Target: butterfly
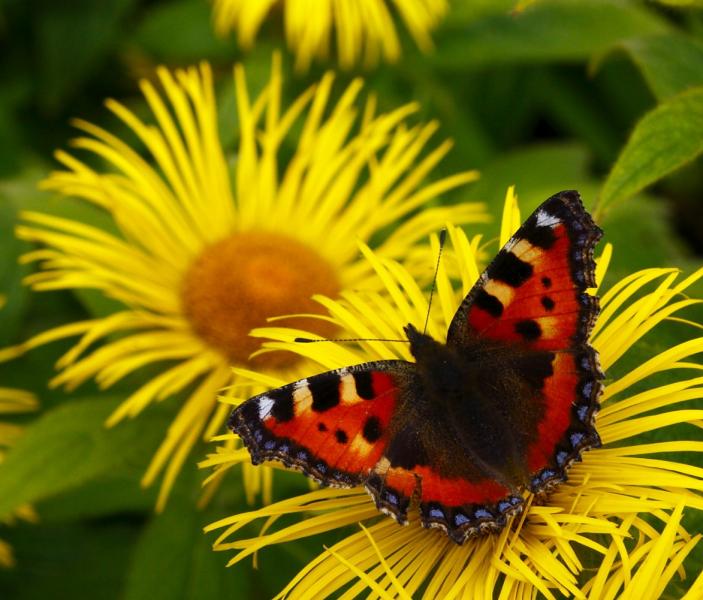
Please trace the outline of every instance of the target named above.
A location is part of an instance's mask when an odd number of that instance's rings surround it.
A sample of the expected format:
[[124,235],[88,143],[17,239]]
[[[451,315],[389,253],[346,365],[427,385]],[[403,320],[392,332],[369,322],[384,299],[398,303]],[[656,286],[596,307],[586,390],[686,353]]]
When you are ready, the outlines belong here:
[[227,425],[242,438],[254,464],[273,459],[299,470],[324,485],[340,487],[365,486],[379,510],[406,525],[409,507],[417,505],[423,526],[440,528],[458,545],[472,537],[500,529],[523,508],[525,489],[542,496],[566,478],[566,471],[584,450],[601,445],[595,425],[603,376],[596,351],[587,341],[599,311],[598,299],[586,291],[595,284],[593,251],[602,233],[585,210],[577,191],[562,191],[539,206],[494,258],[460,305],[448,329],[445,345],[408,324],[404,329],[415,361],[385,360],[350,366],[315,375],[250,398],[234,410]]

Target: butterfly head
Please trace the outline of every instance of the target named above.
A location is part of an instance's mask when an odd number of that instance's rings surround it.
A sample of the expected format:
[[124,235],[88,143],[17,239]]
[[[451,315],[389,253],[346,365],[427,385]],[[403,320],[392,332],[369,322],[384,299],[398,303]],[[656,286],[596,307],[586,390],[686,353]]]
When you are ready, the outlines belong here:
[[415,358],[417,362],[423,362],[423,359],[431,355],[436,355],[438,346],[444,346],[439,342],[428,335],[419,331],[415,326],[409,324],[403,328],[410,344],[410,349],[411,353]]

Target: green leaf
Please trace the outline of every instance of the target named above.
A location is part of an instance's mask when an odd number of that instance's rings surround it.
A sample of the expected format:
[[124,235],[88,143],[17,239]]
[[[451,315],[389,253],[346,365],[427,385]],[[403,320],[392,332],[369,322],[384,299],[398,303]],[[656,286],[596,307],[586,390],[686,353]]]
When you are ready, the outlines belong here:
[[[214,35],[212,23],[212,9],[209,3],[198,0],[178,0],[154,5],[146,12],[132,37],[132,42],[160,60],[192,61],[218,57],[229,58],[236,52],[236,44],[231,40],[227,41],[218,38]],[[177,32],[177,43],[174,43],[174,32]]]
[[451,17],[448,21],[446,39],[438,41],[438,53],[427,58],[437,66],[456,68],[493,65],[503,63],[523,63],[583,60],[624,38],[664,32],[671,29],[666,22],[649,10],[634,3],[616,2],[609,0],[555,0],[548,2],[541,2],[517,14],[505,11],[501,14],[490,14],[467,25],[463,25],[452,31],[450,27]]
[[674,33],[630,39],[620,42],[617,46],[627,53],[641,72],[647,84],[660,102],[691,87],[703,85],[703,44],[694,39]]
[[614,203],[631,196],[668,174],[696,158],[703,150],[703,85],[673,97],[650,112],[639,121],[603,185],[600,195],[598,208],[601,212]]
[[136,419],[124,422],[110,429],[105,428],[104,422],[123,399],[113,397],[90,397],[64,404],[46,413],[29,425],[17,444],[10,450],[0,468],[0,516],[4,516],[20,505],[37,501],[70,489],[106,473],[136,462],[144,465],[152,455],[167,425],[167,417],[163,409],[148,410]]
[[106,211],[88,202],[39,189],[40,182],[46,177],[47,173],[44,169],[36,169],[25,172],[21,177],[0,182],[0,196],[4,197],[14,206],[16,211],[37,211],[68,219],[73,219],[92,226],[98,227],[114,234],[117,230],[114,222]]
[[144,473],[144,465],[133,465],[129,467],[118,468],[78,486],[34,505],[41,517],[42,523],[70,521],[81,519],[93,519],[119,513],[148,513],[153,511],[157,498],[158,484],[143,490],[136,484]]
[[703,7],[703,0],[652,0],[664,5],[679,8],[684,8],[695,7],[699,8]]
[[171,502],[165,512],[154,517],[145,530],[137,544],[128,576],[124,596],[125,600],[203,600],[229,598],[251,598],[253,591],[250,577],[251,565],[243,563],[232,568],[225,568],[227,554],[213,552],[210,539],[203,534],[203,527],[217,518],[212,511],[202,512],[195,509],[191,499],[184,497],[178,502]]
[[[35,211],[66,219],[71,219],[103,230],[114,235],[119,235],[116,225],[107,212],[85,201],[41,190],[37,187],[46,174],[42,171],[31,171],[18,178],[0,183],[0,210],[3,202],[7,202],[19,222],[19,211]],[[74,293],[87,310],[94,316],[106,316],[122,308],[122,304],[105,296],[98,291],[86,289],[75,289]],[[2,275],[2,262],[0,258],[0,275]],[[28,249],[27,244],[22,244],[23,249]],[[0,227],[2,227],[2,219],[0,219]]]

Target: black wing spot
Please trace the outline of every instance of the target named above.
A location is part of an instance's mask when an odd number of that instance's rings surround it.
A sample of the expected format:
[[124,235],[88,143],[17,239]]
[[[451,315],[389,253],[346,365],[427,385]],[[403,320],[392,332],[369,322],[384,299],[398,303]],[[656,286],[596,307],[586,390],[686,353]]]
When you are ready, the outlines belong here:
[[542,277],[541,281],[544,287],[548,289],[551,288],[552,284],[552,279],[546,276],[544,277]]
[[429,464],[429,458],[417,432],[413,429],[406,427],[394,436],[389,445],[386,455],[390,462],[391,466],[411,470],[416,466],[423,466]]
[[346,432],[338,428],[335,432],[335,437],[338,443],[342,444],[346,444],[348,441],[348,436]]
[[515,324],[515,331],[527,341],[533,341],[539,339],[542,333],[540,326],[535,320],[529,319],[525,320],[519,321]]
[[273,401],[270,414],[279,422],[288,422],[294,418],[294,403],[292,391],[291,389],[284,389],[282,390],[275,390],[268,393],[268,397],[272,399]]
[[309,390],[312,395],[312,409],[317,412],[323,412],[332,408],[338,405],[340,400],[339,379],[338,375],[321,375],[323,376],[314,377],[308,380],[308,384]]
[[319,422],[317,426],[319,432],[326,432],[328,429],[326,425],[322,422]]
[[352,373],[354,380],[357,395],[361,398],[367,400],[375,399],[375,395],[373,387],[372,373],[368,371],[356,371]]
[[376,442],[381,437],[382,433],[382,429],[380,420],[374,416],[370,416],[366,421],[363,428],[362,433],[363,437],[367,442],[372,443]]
[[534,389],[543,389],[545,380],[554,375],[553,361],[554,361],[554,353],[548,352],[537,352],[533,353],[529,353],[518,361],[519,373]]
[[532,265],[520,259],[512,252],[501,250],[496,257],[487,270],[488,277],[505,283],[512,287],[517,288],[529,280],[533,273],[533,269]]
[[551,311],[553,310],[555,306],[555,302],[554,301],[551,297],[547,296],[543,296],[541,299],[541,303],[543,306],[547,311]]
[[533,220],[531,218],[517,235],[537,247],[547,250],[553,246],[557,239],[551,226],[536,226],[536,217],[532,223],[529,222]]
[[481,289],[476,296],[473,303],[475,306],[483,310],[495,318],[499,318],[502,314],[504,308],[502,302],[496,297],[490,294],[483,289]]

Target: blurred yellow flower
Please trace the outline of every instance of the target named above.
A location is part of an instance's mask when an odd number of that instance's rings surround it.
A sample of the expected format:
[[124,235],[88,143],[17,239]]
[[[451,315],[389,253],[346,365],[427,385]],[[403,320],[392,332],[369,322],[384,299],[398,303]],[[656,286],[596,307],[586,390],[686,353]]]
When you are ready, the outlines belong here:
[[[106,423],[111,426],[175,394],[187,395],[141,483],[148,486],[164,471],[158,506],[162,508],[176,477],[196,441],[219,432],[229,407],[217,404],[216,396],[222,389],[238,382],[229,365],[252,366],[279,377],[294,378],[309,372],[310,366],[297,355],[281,352],[257,357],[258,340],[248,336],[250,329],[265,325],[268,318],[322,311],[310,297],[316,292],[335,297],[349,287],[362,288],[374,282],[366,262],[359,259],[357,240],[372,240],[381,256],[398,257],[428,250],[419,241],[449,218],[464,223],[487,219],[481,205],[436,206],[411,215],[448,190],[477,179],[476,171],[468,171],[425,184],[426,178],[452,145],[447,141],[421,156],[438,124],[408,126],[405,119],[418,108],[413,103],[376,116],[373,97],[360,107],[361,80],[352,81],[336,102],[331,101],[333,76],[329,73],[287,106],[283,106],[280,61],[276,55],[270,81],[255,99],[250,98],[241,64],[234,69],[240,143],[236,154],[229,163],[219,140],[217,111],[211,72],[207,65],[178,71],[158,70],[161,93],[147,80],[140,84],[155,123],[147,124],[121,103],[111,100],[106,105],[137,137],[151,160],[109,131],[81,120],[75,124],[86,134],[72,142],[75,148],[87,151],[108,166],[97,169],[60,150],[56,157],[67,169],[53,173],[43,187],[101,207],[111,218],[116,234],[79,221],[36,212],[25,213],[17,236],[43,246],[23,258],[40,263],[40,270],[26,279],[34,290],[95,289],[123,306],[111,314],[49,330],[22,344],[24,350],[66,337],[81,336],[80,341],[56,363],[60,372],[50,383],[71,390],[92,377],[105,389],[147,365],[157,369],[149,380],[126,399]],[[250,497],[262,488],[270,493],[270,472],[250,469],[244,474]],[[303,317],[282,321],[326,334],[336,330],[328,321]],[[288,160],[281,159],[296,142],[297,146]],[[392,223],[394,234],[378,235]]]
[[[305,566],[280,594],[292,598],[316,598],[345,590],[349,598],[371,587],[371,593],[391,597],[456,598],[532,598],[541,593],[545,598],[657,598],[701,536],[688,534],[680,523],[684,508],[703,509],[703,469],[670,458],[671,453],[703,453],[703,442],[695,439],[652,441],[651,433],[678,423],[703,424],[703,410],[678,408],[678,404],[703,398],[703,377],[685,375],[701,368],[686,358],[703,351],[703,337],[672,346],[630,369],[613,369],[620,359],[653,328],[673,315],[701,301],[685,297],[684,292],[703,275],[703,269],[679,281],[677,269],[646,269],[623,278],[601,296],[601,311],[591,337],[608,378],[596,424],[604,446],[591,450],[569,470],[569,480],[559,485],[544,504],[527,495],[525,511],[500,533],[471,539],[459,547],[440,532],[421,528],[417,514],[412,515],[407,528],[380,514],[364,489],[321,489],[250,512],[227,517],[207,527],[208,531],[221,530],[214,549],[236,551],[230,565],[268,546],[363,522],[368,526],[335,544]],[[402,265],[363,249],[388,293],[346,293],[341,300],[317,297],[339,326],[356,338],[403,338],[403,327],[409,320],[422,323],[427,310],[427,297]],[[437,339],[443,339],[455,310],[480,273],[476,259],[481,237],[469,240],[459,228],[449,226],[449,240],[438,275],[434,307],[427,331]],[[264,347],[302,352],[325,370],[381,359],[412,360],[406,345],[374,341],[360,343],[358,347],[336,344],[296,344],[291,341],[302,333],[264,327],[255,334],[269,338]],[[248,451],[221,449],[202,464],[221,470],[249,461]],[[504,243],[520,222],[514,197],[508,193],[500,242]],[[597,264],[596,279],[601,283],[613,249],[607,244]],[[260,536],[237,535],[242,527],[258,522],[263,525]],[[280,516],[302,514],[303,520],[276,528]],[[588,549],[598,563],[585,563],[580,546]],[[459,286],[447,275],[448,268],[462,276]],[[266,380],[276,387],[288,381]],[[667,372],[666,383],[657,376]]]
[[[12,388],[0,387],[0,415],[11,415],[31,411],[37,409],[37,402],[35,396],[29,392]],[[22,432],[22,427],[16,424],[0,421],[0,462],[2,462],[6,452],[15,442]],[[14,561],[11,548],[7,543],[0,539],[0,566],[8,567],[13,565]],[[28,520],[35,520],[34,511],[28,506],[22,506],[16,511],[14,516]],[[0,309],[4,305],[5,299],[0,295]]]
[[222,36],[236,30],[239,45],[246,49],[251,47],[265,19],[273,12],[282,11],[287,43],[296,56],[296,69],[307,70],[313,59],[326,59],[330,53],[330,39],[334,32],[339,63],[345,69],[362,62],[371,67],[381,59],[392,62],[399,58],[401,49],[394,22],[395,15],[402,19],[419,48],[426,52],[432,49],[431,31],[435,29],[448,10],[448,0],[214,0],[214,20],[216,32]]

